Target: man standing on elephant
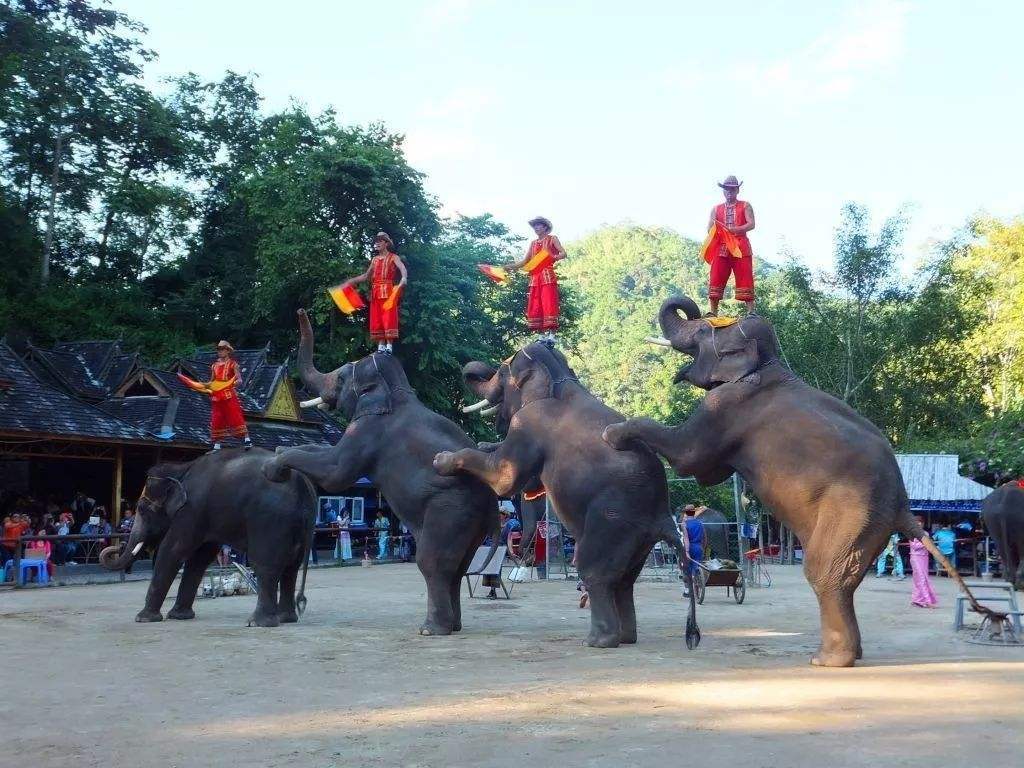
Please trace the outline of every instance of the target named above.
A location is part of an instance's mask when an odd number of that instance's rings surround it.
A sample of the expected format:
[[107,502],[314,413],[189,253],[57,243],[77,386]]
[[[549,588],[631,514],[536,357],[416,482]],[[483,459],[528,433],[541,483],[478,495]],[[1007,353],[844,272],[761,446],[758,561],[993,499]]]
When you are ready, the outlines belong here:
[[557,237],[552,234],[553,226],[550,220],[542,216],[538,216],[528,222],[538,237],[530,245],[524,257],[508,266],[509,270],[524,270],[529,276],[529,289],[526,308],[527,321],[530,330],[541,333],[543,341],[553,347],[555,339],[554,334],[559,328],[560,304],[559,286],[553,265],[566,257],[565,251]]
[[[377,342],[379,352],[392,353],[394,343],[399,339],[399,311],[401,295],[407,283],[408,273],[405,264],[394,250],[394,242],[386,232],[381,231],[375,236],[373,248],[374,252],[367,270],[363,273],[347,280],[341,286],[342,290],[366,281],[371,282],[369,321],[369,330],[371,341]],[[395,276],[399,277],[399,282],[395,285]]]
[[714,207],[709,218],[708,227],[709,233],[713,227],[723,230],[731,236],[730,243],[725,242],[725,237],[716,238],[711,244],[711,252],[704,254],[710,265],[709,293],[710,315],[717,316],[719,302],[723,297],[730,273],[734,276],[735,299],[745,302],[748,313],[753,313],[755,300],[752,249],[747,233],[755,228],[754,212],[750,203],[737,199],[741,184],[733,174],[718,185],[723,191],[725,202]]
[[[222,440],[227,437],[243,438],[245,450],[249,450],[252,445],[245,420],[235,387],[241,378],[237,363],[231,356],[234,350],[231,344],[225,340],[221,340],[217,346],[218,359],[211,366],[210,396],[211,404],[211,437],[214,444],[213,450],[220,450]],[[218,383],[226,385],[220,388],[211,385]]]

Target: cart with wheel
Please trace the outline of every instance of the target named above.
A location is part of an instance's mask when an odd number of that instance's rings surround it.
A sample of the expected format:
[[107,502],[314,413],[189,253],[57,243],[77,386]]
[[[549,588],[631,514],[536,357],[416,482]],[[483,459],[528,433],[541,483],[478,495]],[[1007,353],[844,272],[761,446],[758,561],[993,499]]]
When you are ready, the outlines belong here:
[[699,563],[699,571],[694,581],[695,595],[698,603],[703,604],[707,587],[725,587],[728,597],[730,590],[737,604],[742,604],[745,598],[746,586],[743,572],[737,567],[728,567],[710,568],[703,563]]

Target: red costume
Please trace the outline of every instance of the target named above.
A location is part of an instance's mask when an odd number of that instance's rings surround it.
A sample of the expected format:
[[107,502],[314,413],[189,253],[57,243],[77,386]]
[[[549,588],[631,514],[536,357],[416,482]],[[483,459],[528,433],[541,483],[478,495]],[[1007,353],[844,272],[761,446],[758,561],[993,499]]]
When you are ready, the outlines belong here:
[[[210,393],[211,407],[211,439],[216,443],[227,437],[244,438],[248,436],[248,430],[234,384]],[[215,361],[211,367],[213,381],[223,382],[236,381],[241,378],[236,361],[229,359]]]
[[[724,245],[720,246],[711,263],[709,285],[709,299],[722,299],[730,273],[734,275],[735,296],[737,300],[746,302],[755,300],[752,252],[751,246],[746,232],[734,234],[740,248],[743,258],[737,258],[728,253]],[[747,223],[745,202],[737,199],[734,204],[722,203],[715,207],[715,219],[720,225],[741,226]]]
[[[554,331],[558,329],[560,309],[558,281],[553,265],[533,271],[530,276],[526,314],[529,328],[533,331]],[[531,258],[546,249],[553,259],[562,255],[562,251],[553,235],[548,234],[531,243],[527,258]]]
[[379,342],[392,342],[399,338],[399,303],[397,299],[391,302],[390,309],[385,306],[395,289],[394,282],[396,271],[395,255],[389,251],[383,256],[375,255],[371,261],[370,272],[371,289],[370,297],[369,327],[371,340]]

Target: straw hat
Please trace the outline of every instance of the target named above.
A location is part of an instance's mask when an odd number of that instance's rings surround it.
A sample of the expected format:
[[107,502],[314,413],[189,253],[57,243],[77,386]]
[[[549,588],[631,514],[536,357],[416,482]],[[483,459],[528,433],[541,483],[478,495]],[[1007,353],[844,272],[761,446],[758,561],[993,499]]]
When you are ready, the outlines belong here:
[[741,182],[738,181],[736,175],[730,175],[725,178],[725,180],[717,185],[724,189],[727,188],[732,188],[739,189],[741,186]]
[[375,235],[374,242],[382,240],[386,241],[391,248],[394,248],[394,243],[391,237],[384,231],[380,231]]
[[532,227],[538,224],[540,224],[544,226],[550,231],[554,228],[550,220],[545,217],[541,216],[537,216],[529,221],[528,224]]
[[230,352],[233,352],[234,350],[233,346],[226,340],[220,340],[217,345],[217,349],[226,349]]

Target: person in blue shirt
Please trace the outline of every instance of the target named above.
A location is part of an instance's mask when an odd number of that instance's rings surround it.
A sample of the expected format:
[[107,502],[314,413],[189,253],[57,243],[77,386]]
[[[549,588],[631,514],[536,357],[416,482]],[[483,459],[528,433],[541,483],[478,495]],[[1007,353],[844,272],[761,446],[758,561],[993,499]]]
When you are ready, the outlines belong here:
[[932,538],[940,552],[949,559],[953,566],[956,567],[956,533],[951,527],[949,523],[944,523],[934,534]]
[[696,574],[700,571],[697,563],[703,561],[704,525],[696,516],[696,510],[693,504],[687,504],[684,510],[685,529],[688,541],[688,549],[690,560],[689,570],[691,574]]

